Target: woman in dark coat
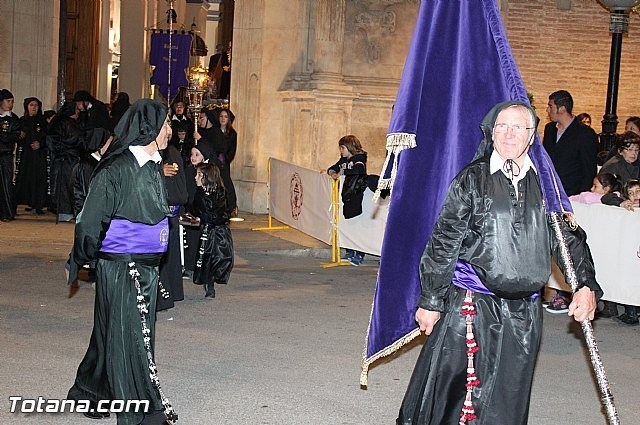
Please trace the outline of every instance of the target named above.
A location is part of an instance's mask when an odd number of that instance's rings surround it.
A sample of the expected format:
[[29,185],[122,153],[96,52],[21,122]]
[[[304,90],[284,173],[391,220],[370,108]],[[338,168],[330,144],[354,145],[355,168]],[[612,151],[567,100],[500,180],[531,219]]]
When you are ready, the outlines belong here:
[[220,169],[222,177],[226,189],[227,203],[228,212],[233,216],[237,215],[237,199],[234,185],[231,176],[230,166],[235,157],[237,148],[237,133],[232,125],[235,117],[231,111],[227,109],[222,109],[217,114],[218,118],[217,120],[218,126],[213,127],[217,129],[213,134],[213,149],[215,152],[215,163]]
[[15,205],[27,205],[27,212],[34,208],[37,214],[44,214],[43,209],[45,205],[47,196],[47,187],[48,167],[46,141],[46,131],[47,125],[42,112],[42,102],[34,97],[29,97],[24,100],[24,116],[20,118],[20,128],[21,132],[16,155],[16,182],[14,196]]

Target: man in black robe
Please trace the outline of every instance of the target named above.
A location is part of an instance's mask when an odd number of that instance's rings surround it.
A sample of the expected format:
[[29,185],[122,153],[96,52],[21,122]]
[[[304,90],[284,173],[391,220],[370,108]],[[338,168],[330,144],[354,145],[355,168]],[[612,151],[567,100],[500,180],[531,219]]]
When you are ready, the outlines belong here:
[[181,155],[175,146],[169,144],[162,154],[163,160],[163,170],[165,185],[167,192],[167,201],[171,214],[169,218],[169,245],[160,265],[160,292],[157,303],[157,311],[173,308],[176,301],[184,300],[180,238],[179,216],[188,200],[186,185],[184,165]]
[[[429,335],[417,362],[400,410],[397,425],[454,425],[471,422],[480,425],[523,425],[527,423],[533,372],[541,338],[542,310],[539,293],[550,277],[552,256],[565,274],[567,266],[560,258],[559,242],[553,235],[548,223],[537,171],[527,153],[534,140],[536,116],[529,106],[519,102],[511,101],[499,104],[490,111],[481,124],[485,137],[473,162],[461,171],[450,185],[445,201],[421,260],[420,271],[422,286],[416,317],[421,330]],[[568,314],[578,321],[593,319],[596,303],[602,292],[595,279],[593,262],[583,229],[572,230],[562,222],[562,234],[572,256],[578,283]]]
[[85,131],[89,131],[98,128],[109,130],[109,113],[108,109],[104,103],[96,99],[85,90],[79,90],[74,95],[73,101],[75,102],[77,108],[80,112],[80,122]]
[[14,188],[13,184],[14,174],[14,150],[20,134],[20,125],[18,116],[12,112],[14,104],[14,96],[7,88],[0,91],[0,221],[5,222],[9,222],[15,218],[15,208],[13,194]]
[[[168,209],[166,192],[160,169],[161,158],[159,152],[167,146],[171,133],[166,106],[144,98],[133,104],[116,126],[114,140],[103,158],[96,167],[82,211],[77,218],[69,283],[77,277],[78,267],[96,260],[96,295],[94,311],[94,326],[87,352],[79,367],[73,387],[69,390],[68,399],[89,401],[92,407],[98,406],[101,400],[147,400],[150,407],[144,412],[129,411],[118,413],[118,425],[152,425],[172,423],[177,417],[161,389],[154,360],[154,333],[159,264],[168,244]],[[95,418],[105,417],[104,413],[95,410],[84,415]]]

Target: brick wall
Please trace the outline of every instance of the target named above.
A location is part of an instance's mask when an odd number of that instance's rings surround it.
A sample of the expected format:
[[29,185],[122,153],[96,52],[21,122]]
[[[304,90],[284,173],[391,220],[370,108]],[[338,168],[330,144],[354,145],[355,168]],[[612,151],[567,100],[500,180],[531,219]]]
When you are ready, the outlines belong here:
[[[567,1],[547,0],[511,0],[502,2],[504,22],[512,49],[527,90],[534,94],[534,102],[543,123],[549,121],[545,111],[549,93],[562,89],[568,90],[574,98],[574,113],[588,112],[592,116],[594,129],[598,132],[602,129],[600,123],[605,110],[611,41],[608,11],[594,0],[575,0]],[[628,33],[623,38],[617,113],[619,118],[618,133],[622,130],[625,120],[632,115],[640,115],[640,16],[632,13]],[[570,4],[570,9],[558,8],[562,4]]]

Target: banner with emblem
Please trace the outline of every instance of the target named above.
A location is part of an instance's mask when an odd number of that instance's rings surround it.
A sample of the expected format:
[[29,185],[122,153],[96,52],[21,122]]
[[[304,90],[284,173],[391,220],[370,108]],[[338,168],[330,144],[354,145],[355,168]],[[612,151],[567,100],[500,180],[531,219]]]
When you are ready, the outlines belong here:
[[[179,88],[188,86],[187,78],[185,69],[189,67],[190,56],[189,55],[192,38],[190,34],[172,34],[156,33],[151,35],[150,60],[150,64],[154,67],[152,76],[150,82],[158,86],[158,89],[165,99],[172,99],[179,93]],[[169,67],[169,51],[171,51],[171,67]]]
[[269,207],[272,217],[283,223],[300,230],[309,235],[328,244],[331,244],[331,178],[324,174],[275,159],[271,158],[270,190]]

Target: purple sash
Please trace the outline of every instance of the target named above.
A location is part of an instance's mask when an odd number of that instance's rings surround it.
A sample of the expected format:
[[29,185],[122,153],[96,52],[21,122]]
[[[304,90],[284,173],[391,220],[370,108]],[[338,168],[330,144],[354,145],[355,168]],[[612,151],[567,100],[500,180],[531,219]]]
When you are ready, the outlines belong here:
[[[478,293],[489,295],[496,295],[486,288],[471,265],[467,262],[459,259],[457,262],[452,279],[452,284],[463,289]],[[533,301],[541,295],[537,292],[530,296]]]
[[489,295],[496,295],[488,290],[479,278],[476,272],[468,262],[459,259],[457,262],[452,279],[452,283],[456,286],[474,292]]
[[166,252],[168,243],[169,235],[168,218],[165,218],[155,225],[149,225],[140,223],[136,223],[123,219],[113,219],[102,243],[101,252],[123,254],[146,254]]
[[172,217],[176,217],[179,215],[180,205],[170,205],[169,208],[171,216]]

